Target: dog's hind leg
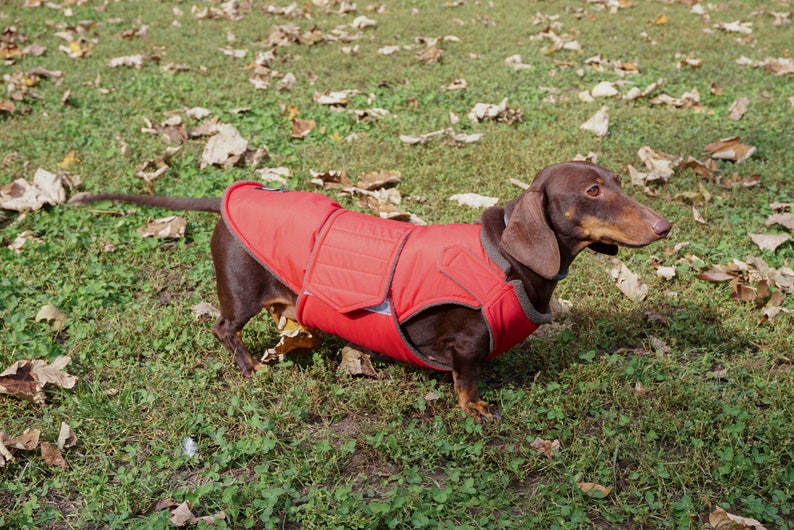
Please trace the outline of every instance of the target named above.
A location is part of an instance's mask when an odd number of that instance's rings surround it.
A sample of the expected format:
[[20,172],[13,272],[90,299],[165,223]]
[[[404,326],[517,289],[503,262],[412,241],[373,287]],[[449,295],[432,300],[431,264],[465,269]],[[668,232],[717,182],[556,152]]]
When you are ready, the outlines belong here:
[[216,275],[217,290],[220,306],[220,316],[213,327],[213,334],[233,355],[244,376],[249,376],[264,365],[254,360],[241,339],[241,331],[249,320],[266,307],[271,314],[288,317],[294,316],[295,294],[257,262],[233,237],[223,222],[219,221],[212,236],[211,247]]

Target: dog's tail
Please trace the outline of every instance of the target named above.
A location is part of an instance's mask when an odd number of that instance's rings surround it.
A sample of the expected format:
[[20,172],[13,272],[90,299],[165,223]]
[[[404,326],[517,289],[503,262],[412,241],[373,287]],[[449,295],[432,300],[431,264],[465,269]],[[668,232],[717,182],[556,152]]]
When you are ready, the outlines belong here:
[[101,201],[118,201],[143,205],[153,207],[167,208],[172,210],[201,211],[220,213],[221,207],[221,198],[194,198],[172,197],[140,195],[116,194],[104,194],[90,195],[86,194],[77,196],[71,200],[72,203],[81,204],[86,204]]

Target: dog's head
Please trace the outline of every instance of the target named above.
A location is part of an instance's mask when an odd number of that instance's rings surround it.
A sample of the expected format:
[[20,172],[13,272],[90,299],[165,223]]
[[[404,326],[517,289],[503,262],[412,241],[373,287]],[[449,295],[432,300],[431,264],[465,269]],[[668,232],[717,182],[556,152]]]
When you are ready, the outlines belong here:
[[618,175],[602,167],[588,162],[567,162],[549,166],[540,171],[529,188],[522,195],[506,204],[507,225],[501,237],[501,246],[517,260],[545,278],[552,279],[560,272],[561,249],[572,258],[585,247],[610,255],[617,254],[618,246],[640,247],[666,237],[671,229],[670,223],[654,211],[631,198],[621,189]]

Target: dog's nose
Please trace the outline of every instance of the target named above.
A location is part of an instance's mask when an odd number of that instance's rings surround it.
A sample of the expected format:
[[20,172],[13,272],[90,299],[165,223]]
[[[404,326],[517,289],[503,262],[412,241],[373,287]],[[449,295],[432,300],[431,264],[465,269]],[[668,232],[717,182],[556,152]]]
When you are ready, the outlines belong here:
[[659,220],[654,223],[652,227],[653,232],[661,238],[666,237],[669,233],[671,229],[671,224],[667,220],[663,218],[659,218]]

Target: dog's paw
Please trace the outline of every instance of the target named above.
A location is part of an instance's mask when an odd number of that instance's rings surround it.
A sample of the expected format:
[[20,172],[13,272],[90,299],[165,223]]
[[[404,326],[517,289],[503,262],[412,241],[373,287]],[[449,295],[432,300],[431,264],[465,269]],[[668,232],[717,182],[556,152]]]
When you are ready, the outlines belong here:
[[465,412],[477,422],[480,423],[482,422],[487,423],[500,419],[500,415],[486,402],[482,400],[479,400],[475,402],[469,402],[466,407]]

